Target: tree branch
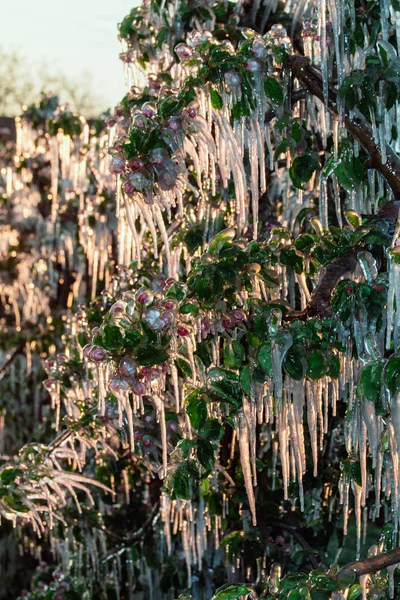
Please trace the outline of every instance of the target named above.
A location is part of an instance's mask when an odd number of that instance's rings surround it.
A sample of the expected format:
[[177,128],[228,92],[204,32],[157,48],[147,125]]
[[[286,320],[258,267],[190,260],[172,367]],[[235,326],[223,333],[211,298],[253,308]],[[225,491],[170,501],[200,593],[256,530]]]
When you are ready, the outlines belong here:
[[[350,118],[347,111],[344,111],[344,118],[346,129],[358,140],[370,157],[369,167],[378,170],[386,180],[392,190],[395,199],[400,201],[400,159],[387,143],[386,146],[387,162],[383,163],[380,150],[375,143],[371,130],[367,123],[359,117],[356,121]],[[306,57],[299,55],[294,55],[289,58],[289,63],[293,74],[308,91],[324,102],[322,79],[321,75]],[[327,109],[334,115],[338,115],[338,95],[337,91],[330,87],[328,93],[328,100]]]
[[343,567],[338,572],[338,576],[349,574],[355,574],[358,576],[375,573],[380,570],[396,564],[400,562],[400,548],[399,548],[362,560],[349,563]]

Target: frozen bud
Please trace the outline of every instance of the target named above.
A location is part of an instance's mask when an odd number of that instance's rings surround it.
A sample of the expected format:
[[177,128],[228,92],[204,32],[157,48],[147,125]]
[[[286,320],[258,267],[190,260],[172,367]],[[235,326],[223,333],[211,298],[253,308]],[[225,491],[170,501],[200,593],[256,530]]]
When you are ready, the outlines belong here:
[[156,309],[148,309],[144,315],[144,319],[149,328],[153,330],[160,330],[164,328],[164,322],[160,319],[161,315],[160,311]]
[[197,116],[197,112],[196,108],[192,107],[189,107],[187,110],[187,112],[190,118],[195,118]]
[[49,371],[57,369],[57,360],[54,358],[48,358],[45,362],[45,367],[46,371]]
[[232,329],[235,325],[236,324],[234,319],[233,319],[228,316],[224,316],[222,320],[222,326],[226,329]]
[[234,320],[237,323],[241,322],[244,320],[245,316],[243,312],[244,311],[239,310],[235,309],[237,310],[232,311],[231,316]]
[[240,86],[241,80],[240,75],[234,71],[227,71],[224,75],[225,82],[230,89],[236,89]]
[[125,169],[125,163],[124,159],[118,157],[114,157],[111,159],[110,166],[110,172],[114,174],[118,174],[122,173]]
[[129,181],[125,181],[123,185],[123,188],[125,192],[128,196],[133,196],[135,192],[135,188]]
[[190,332],[189,331],[186,327],[180,326],[177,329],[177,335],[181,337],[185,337],[189,335]]
[[57,571],[53,573],[53,577],[56,581],[60,581],[64,578],[63,574],[59,571]]
[[202,335],[207,335],[211,330],[211,323],[209,319],[207,318],[206,318],[201,321],[201,323],[200,327]]
[[136,431],[134,435],[134,437],[135,441],[140,442],[142,440],[143,436],[144,435],[140,432]]
[[86,344],[83,348],[83,354],[85,358],[89,358],[90,353],[93,347],[91,344]]
[[175,433],[179,431],[180,429],[179,424],[175,421],[168,421],[167,426],[168,430],[172,433]]
[[89,359],[94,362],[99,363],[104,362],[107,358],[107,353],[105,349],[100,346],[93,346],[89,354]]
[[115,395],[117,395],[122,392],[126,392],[130,390],[130,386],[129,382],[122,378],[118,376],[112,376],[108,384],[108,388],[111,393]]
[[112,305],[110,309],[114,316],[117,315],[123,314],[127,311],[126,310],[127,305],[125,301],[119,300]]
[[116,117],[109,116],[111,117],[107,118],[106,123],[107,127],[113,127],[116,123],[117,122],[115,118]]
[[155,419],[155,417],[154,413],[146,413],[143,417],[143,422],[144,420],[145,424],[149,425],[153,423]]
[[165,329],[172,325],[173,320],[173,316],[172,313],[167,312],[160,316],[160,321],[162,321],[164,330]]
[[167,289],[171,287],[175,282],[176,284],[176,280],[172,278],[168,278],[165,283],[165,289]]
[[168,128],[175,132],[182,130],[182,120],[180,116],[174,116],[169,119],[168,124]]
[[192,54],[192,50],[188,45],[183,43],[180,43],[175,46],[174,50],[178,57],[180,61],[187,60],[190,58]]
[[144,436],[143,437],[143,446],[146,448],[151,448],[153,445],[153,441],[151,437],[147,435],[146,435]]
[[135,299],[138,304],[147,306],[151,304],[153,300],[153,294],[151,290],[143,286],[143,287],[139,288],[135,295]]
[[169,159],[169,155],[167,150],[164,148],[156,148],[152,150],[151,155],[151,163],[154,165],[162,165],[165,161]]
[[261,64],[258,60],[254,59],[248,59],[245,66],[246,70],[253,73],[257,73],[261,71]]
[[261,60],[266,58],[268,52],[266,46],[265,41],[261,38],[255,38],[252,45],[252,50],[256,58]]
[[162,167],[154,166],[157,176],[157,182],[159,187],[164,191],[168,191],[174,188],[178,174],[178,169],[172,160],[168,159],[164,163]]
[[173,310],[178,308],[178,304],[179,304],[177,300],[173,298],[171,298],[165,300],[164,305],[165,309],[169,310]]
[[133,358],[129,356],[124,356],[121,360],[119,364],[119,374],[123,377],[129,378],[134,376],[136,372],[137,368],[136,362],[135,362]]
[[132,126],[140,129],[145,129],[148,125],[148,121],[146,117],[142,114],[138,114],[134,116]]
[[129,183],[135,190],[142,191],[148,188],[152,185],[152,181],[141,172],[137,171],[129,174],[127,180]]
[[57,357],[57,362],[60,364],[64,364],[68,359],[66,355],[64,354],[58,354]]
[[142,107],[142,111],[144,115],[146,118],[150,118],[153,117],[156,112],[156,108],[154,104],[150,103],[144,103]]
[[46,390],[51,391],[55,390],[56,388],[56,380],[52,379],[47,379],[43,381],[43,385]]
[[134,171],[142,169],[145,165],[144,161],[138,158],[133,158],[135,159],[131,159],[128,163],[129,167]]
[[162,369],[160,369],[156,367],[152,367],[149,371],[147,378],[150,381],[154,381],[158,379],[162,374]]

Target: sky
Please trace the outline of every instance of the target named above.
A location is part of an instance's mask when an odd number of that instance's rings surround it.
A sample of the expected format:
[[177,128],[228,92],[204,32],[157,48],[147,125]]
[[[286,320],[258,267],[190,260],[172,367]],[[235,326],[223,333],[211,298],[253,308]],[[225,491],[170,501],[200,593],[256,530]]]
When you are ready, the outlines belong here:
[[117,37],[117,25],[130,10],[134,6],[138,4],[138,0],[0,0],[0,19],[1,27],[0,46],[8,52],[16,51],[34,64],[46,62],[54,68],[58,68],[74,80],[82,78],[82,72],[90,72],[93,80],[95,94],[104,100],[104,108],[115,105],[123,96],[126,91],[124,83],[122,62],[118,58],[120,47]]

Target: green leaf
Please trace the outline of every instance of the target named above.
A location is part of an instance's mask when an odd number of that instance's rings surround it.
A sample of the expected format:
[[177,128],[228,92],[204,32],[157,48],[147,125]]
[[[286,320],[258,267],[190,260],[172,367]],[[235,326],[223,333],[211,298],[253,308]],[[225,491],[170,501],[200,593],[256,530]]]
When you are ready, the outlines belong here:
[[149,366],[161,364],[165,362],[169,359],[169,355],[163,348],[151,345],[147,345],[139,348],[136,358],[139,365],[144,366]]
[[294,243],[295,248],[300,251],[304,253],[306,253],[310,251],[314,246],[317,240],[318,239],[316,235],[306,234],[302,234],[297,237],[297,238]]
[[310,180],[313,175],[315,171],[319,166],[318,157],[316,153],[307,153],[302,156],[297,156],[293,161],[291,166],[289,170],[289,174],[292,182],[295,187],[299,189],[305,189],[304,184]]
[[232,600],[239,599],[243,595],[249,594],[253,590],[246,585],[233,585],[227,584],[220,588],[212,598],[211,600]]
[[225,341],[224,348],[224,364],[230,367],[235,369],[240,367],[244,359],[245,355],[245,351],[243,346],[236,340],[233,340],[230,342]]
[[328,367],[327,360],[324,353],[320,351],[313,351],[307,358],[308,366],[307,375],[309,379],[313,380],[317,380],[321,378],[326,374]]
[[197,457],[200,463],[203,467],[209,471],[212,470],[213,466],[215,462],[214,452],[214,448],[213,444],[209,441],[204,439],[198,439],[197,442]]
[[198,431],[199,435],[208,440],[220,440],[224,434],[224,428],[217,419],[208,419],[204,424]]
[[265,81],[264,86],[265,93],[267,98],[271,100],[275,104],[282,104],[284,97],[283,90],[281,85],[275,78],[268,76]]
[[242,369],[240,373],[240,383],[245,394],[249,396],[250,394],[250,384],[251,376],[250,367],[251,366],[247,365],[242,368]]
[[299,381],[303,379],[307,371],[307,362],[303,355],[303,346],[297,345],[292,347],[286,352],[283,363],[283,366],[288,375],[293,379]]
[[29,512],[29,508],[25,505],[18,499],[15,498],[11,496],[4,496],[3,498],[3,502],[6,502],[9,507],[16,512],[25,513]]
[[352,210],[349,210],[344,212],[344,214],[347,220],[351,226],[355,229],[361,226],[362,225],[362,221],[361,217],[356,211]]
[[396,395],[400,392],[400,355],[392,355],[389,360],[385,368],[385,382],[392,397]]
[[180,306],[180,313],[183,314],[191,314],[195,317],[198,316],[199,312],[199,307],[195,304],[189,303],[187,303]]
[[288,139],[285,139],[280,142],[276,148],[274,154],[274,161],[278,160],[279,156],[283,153],[286,153],[287,148],[291,147],[292,145],[292,141]]
[[6,468],[0,472],[0,477],[1,483],[8,486],[15,482],[15,480],[20,474],[21,476],[21,472],[19,469],[15,468]]
[[240,387],[237,383],[224,379],[226,380],[215,381],[211,381],[211,388],[214,393],[220,398],[224,400],[238,408],[242,405],[243,396]]
[[176,446],[176,449],[179,449],[182,453],[182,457],[183,459],[187,459],[190,455],[191,451],[194,447],[196,443],[196,440],[186,438],[179,440],[179,441]]
[[291,248],[281,250],[279,257],[280,262],[284,265],[294,270],[297,274],[301,274],[304,269],[304,265],[302,257],[298,255],[295,249]]
[[124,343],[123,337],[119,327],[111,325],[105,325],[103,332],[103,344],[106,350],[111,350],[117,348],[121,348]]
[[208,252],[211,254],[218,254],[221,249],[235,238],[236,234],[236,230],[232,227],[224,230],[215,235],[210,241],[208,247]]
[[263,370],[271,377],[272,375],[272,359],[271,342],[269,341],[262,345],[257,355],[258,361]]
[[221,95],[213,88],[211,88],[210,93],[211,104],[213,108],[219,110],[223,107],[222,99]]
[[192,498],[193,491],[191,483],[190,478],[186,465],[180,465],[176,470],[172,477],[172,484],[173,490],[176,496],[181,499],[188,500]]
[[202,391],[197,390],[193,390],[186,398],[186,412],[189,417],[191,425],[194,429],[198,430],[203,427],[207,420],[207,404]]
[[382,360],[377,362],[369,364],[365,366],[361,373],[359,382],[361,391],[363,397],[375,403],[375,404],[379,402],[381,394],[383,364]]

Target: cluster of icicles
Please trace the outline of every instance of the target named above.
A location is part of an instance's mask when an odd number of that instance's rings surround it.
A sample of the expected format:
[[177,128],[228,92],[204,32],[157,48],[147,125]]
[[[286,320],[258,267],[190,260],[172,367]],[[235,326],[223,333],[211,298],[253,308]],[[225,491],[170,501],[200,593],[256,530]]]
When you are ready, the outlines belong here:
[[[160,265],[169,276],[178,278],[182,270],[182,246],[170,247],[173,231],[164,222],[185,218],[184,207],[185,193],[190,190],[198,201],[194,218],[205,222],[212,232],[218,212],[209,206],[207,198],[233,181],[235,225],[241,234],[253,215],[253,235],[256,240],[259,197],[266,189],[267,167],[277,174],[269,188],[271,199],[280,198],[282,205],[281,223],[286,226],[317,194],[322,225],[327,227],[328,211],[327,182],[317,175],[305,191],[293,190],[286,175],[293,156],[287,150],[285,169],[280,167],[274,157],[274,149],[279,140],[272,121],[264,122],[268,106],[264,95],[256,93],[260,86],[254,77],[257,105],[251,116],[234,120],[232,116],[233,90],[221,89],[222,109],[211,108],[210,89],[196,90],[197,100],[192,129],[188,128],[180,147],[171,146],[172,157],[180,164],[176,185],[164,191],[154,186],[147,195],[121,190],[121,176],[117,179],[118,263],[127,265],[135,258],[141,266],[143,248],[149,230],[157,257],[157,239],[162,239],[164,256],[159,257]],[[273,350],[273,374],[270,380],[246,398],[236,423],[235,441],[238,445],[252,519],[256,525],[255,488],[257,484],[256,461],[256,424],[264,425],[265,448],[272,450],[275,466],[280,461],[285,498],[289,499],[289,481],[298,482],[300,507],[304,505],[303,477],[307,467],[303,416],[306,411],[312,452],[314,475],[318,474],[318,456],[329,427],[329,414],[335,415],[337,402],[348,403],[350,418],[345,427],[346,447],[351,457],[359,457],[361,468],[361,486],[342,475],[339,502],[344,506],[345,530],[350,505],[348,492],[353,491],[359,546],[361,541],[363,519],[378,517],[383,493],[392,503],[393,523],[397,532],[399,517],[399,420],[394,416],[385,423],[369,400],[359,403],[355,396],[361,365],[348,354],[341,357],[340,380],[325,378],[318,381],[293,381],[282,372],[282,363],[288,347],[276,346]],[[38,241],[36,269],[42,268],[49,283],[44,294],[32,282],[32,265],[22,264],[17,283],[1,285],[2,298],[14,311],[20,324],[26,319],[34,322],[42,314],[49,315],[49,299],[55,292],[58,276],[54,263],[73,265],[78,274],[68,306],[83,295],[83,266],[72,241],[73,232],[61,234],[60,213],[73,194],[79,197],[79,234],[93,280],[89,295],[95,297],[98,279],[108,286],[106,266],[110,257],[111,235],[106,219],[96,218],[95,228],[90,217],[95,216],[102,192],[111,192],[114,182],[108,170],[107,146],[114,146],[118,128],[117,124],[109,137],[98,139],[87,155],[81,152],[82,145],[89,143],[87,127],[77,141],[60,132],[55,138],[44,139],[41,153],[50,164],[51,221],[38,225],[35,237]],[[334,0],[320,0],[316,17],[316,35],[305,36],[305,52],[321,68],[325,97],[336,65],[339,85],[353,68],[363,68],[368,48],[345,57],[340,36],[348,16],[354,19],[354,7]],[[222,524],[218,517],[213,525],[202,506],[195,507],[191,502],[173,501],[163,494],[161,508],[167,552],[172,550],[171,536],[180,530],[190,582],[192,565],[200,566],[207,547],[207,536],[214,535],[217,546]],[[152,396],[161,430],[162,456],[161,474],[165,476],[174,466],[169,462],[164,399],[171,388],[183,435],[191,436],[190,425],[184,413],[183,383],[171,358],[169,370],[148,381],[147,393]],[[338,117],[332,116],[320,100],[310,97],[293,107],[292,118],[305,119],[309,128],[320,133],[326,149],[328,132],[334,131],[334,154],[338,157],[339,143],[345,132],[340,103]],[[49,458],[49,475],[39,500],[48,502],[51,521],[56,515],[55,507],[65,503],[65,486],[79,506],[74,488],[83,489],[91,497],[87,482],[80,475],[60,472]],[[29,175],[24,167],[20,172],[8,167],[5,174],[7,196],[15,198],[15,210],[31,211],[38,220],[38,192],[31,189]],[[400,268],[394,259],[389,262],[389,287],[385,346],[399,348],[400,325],[394,307],[400,305]],[[347,191],[347,208],[368,214],[385,194],[385,181],[372,169],[369,173],[369,193],[363,185]],[[144,411],[142,395],[136,394],[131,406],[126,390],[118,390],[118,422],[127,417],[131,450],[135,447],[134,423]],[[163,47],[146,68],[126,60],[134,78],[129,83],[141,87],[147,86],[149,74],[156,77],[170,61]],[[98,451],[98,447],[70,436],[54,452],[55,460],[65,458],[78,467],[83,466],[87,449]],[[63,404],[69,417],[79,417],[78,405],[94,393],[94,385],[88,376],[83,384],[68,391]],[[97,374],[100,414],[107,415],[106,397],[110,379],[115,376],[115,364],[86,365]],[[396,123],[397,103],[376,125],[372,117],[373,133],[382,155],[386,156],[387,134]],[[30,157],[37,150],[32,129],[23,122],[18,130],[18,155]],[[382,0],[382,44],[388,44],[389,26],[395,25],[398,39],[400,20],[387,0]],[[197,333],[184,337],[185,359],[189,361],[193,374],[192,387],[200,383],[194,358],[198,339]],[[314,4],[304,0],[285,4],[296,22],[304,12],[306,20],[314,17]],[[368,452],[373,456],[375,498],[374,515],[366,515],[366,501],[372,485],[366,467]],[[29,517],[39,532],[44,528],[37,504],[31,500]],[[340,188],[336,176],[332,175],[338,220],[341,224]],[[95,194],[88,190],[88,166],[95,172],[98,186]],[[58,415],[60,410],[59,388],[53,383],[49,388]],[[294,297],[289,284],[282,271],[282,296]],[[177,65],[171,72],[178,83],[184,80],[184,67]],[[389,451],[383,454],[380,444],[384,430],[389,436]],[[99,553],[102,540],[87,542],[95,558]],[[187,174],[192,168],[197,174],[197,188]],[[219,367],[219,350],[215,342],[214,366]],[[210,417],[219,418],[218,408],[210,406]],[[364,364],[373,358],[369,349],[365,347]],[[333,510],[337,500],[328,491],[328,500]],[[5,505],[3,512],[6,518],[16,518]],[[68,557],[68,550],[59,542],[61,556]],[[358,344],[367,341],[359,327]],[[303,303],[307,301],[307,290],[302,286]],[[384,347],[381,342],[376,351],[383,355]],[[271,2],[267,10],[275,10],[277,3]],[[354,155],[359,152],[359,145],[354,141]],[[51,250],[42,241],[49,237]],[[185,256],[184,264],[189,270],[189,258]],[[81,453],[76,451],[76,442],[81,444]],[[11,236],[12,232],[6,228],[3,235]],[[80,326],[73,321],[74,334]],[[380,98],[379,110],[383,111],[383,102]],[[395,235],[393,250],[398,247]],[[4,245],[2,228],[0,244]]]
[[[6,209],[1,213],[0,240],[1,260],[16,259],[15,272],[2,271],[0,278],[0,300],[4,314],[3,330],[5,335],[8,328],[23,336],[27,331],[40,333],[51,325],[53,317],[51,305],[57,300],[60,287],[65,286],[70,276],[69,293],[61,310],[66,310],[76,303],[97,296],[99,284],[109,287],[115,242],[113,231],[115,223],[114,179],[109,171],[108,132],[97,136],[89,135],[89,126],[85,123],[82,133],[72,137],[61,132],[53,137],[34,127],[24,118],[16,118],[17,139],[14,163],[1,164],[0,179],[0,190],[6,201]],[[2,410],[14,417],[16,423],[26,422],[26,428],[17,428],[1,414],[0,450],[7,454],[12,446],[20,446],[23,439],[30,439],[33,428],[41,422],[43,414],[42,397],[38,377],[42,375],[43,356],[38,353],[38,342],[34,339],[0,351],[0,360],[2,395]],[[62,471],[59,460],[61,456],[49,454],[48,477],[41,482],[42,487],[35,498],[35,484],[29,481],[20,483],[20,491],[26,493],[25,515],[39,533],[44,530],[43,507],[47,505],[51,523],[59,507],[65,504],[68,487],[74,494],[74,485],[81,486],[85,478],[77,474],[75,480]],[[0,513],[16,522],[17,514],[2,499]],[[73,216],[70,205],[78,205],[78,219]],[[74,462],[72,447],[63,457]],[[105,209],[99,210],[105,198],[109,200]],[[56,345],[50,345],[49,354],[56,352]],[[82,455],[76,464],[82,467],[84,463]],[[16,461],[24,469],[24,460]],[[23,250],[17,249],[20,242]],[[10,320],[14,325],[6,325]]]
[[[281,224],[289,225],[302,207],[308,206],[315,195],[319,196],[320,219],[324,228],[328,223],[327,181],[317,174],[305,191],[294,191],[286,176],[293,156],[287,150],[285,169],[280,169],[274,157],[274,148],[280,139],[273,128],[274,120],[265,123],[267,104],[264,95],[258,95],[255,81],[256,108],[249,117],[232,120],[233,91],[223,87],[221,94],[223,105],[220,110],[212,109],[209,89],[198,89],[193,119],[208,129],[206,144],[200,132],[187,131],[180,145],[171,146],[173,159],[181,165],[176,185],[166,191],[153,186],[146,194],[120,192],[121,180],[117,181],[121,204],[120,221],[129,223],[139,261],[144,226],[150,229],[155,246],[159,237],[163,243],[168,275],[179,277],[179,257],[182,247],[171,249],[162,214],[182,218],[182,196],[191,184],[185,175],[193,166],[198,177],[196,190],[200,220],[214,223],[207,213],[207,196],[233,182],[235,222],[239,232],[244,231],[253,214],[253,237],[257,238],[258,201],[265,189],[267,166],[278,174],[269,188],[271,196],[282,198]],[[250,507],[256,522],[254,490],[256,484],[255,453],[255,427],[257,422],[269,425],[268,443],[276,457],[279,452],[286,499],[290,480],[298,481],[300,506],[304,503],[302,480],[306,467],[304,441],[303,415],[306,410],[314,464],[314,474],[317,474],[318,455],[329,427],[328,414],[335,415],[336,402],[340,401],[348,403],[351,416],[345,430],[347,450],[353,458],[359,457],[361,468],[361,486],[342,477],[340,488],[340,502],[344,507],[346,531],[349,506],[349,489],[354,493],[358,548],[362,535],[362,519],[366,517],[366,500],[372,484],[366,472],[366,458],[369,451],[373,458],[376,501],[372,518],[379,516],[382,492],[391,499],[395,531],[398,527],[398,442],[397,421],[394,417],[385,425],[370,401],[360,402],[354,397],[361,367],[374,359],[369,348],[363,348],[361,364],[351,359],[351,352],[341,358],[341,377],[339,381],[324,378],[316,382],[291,380],[282,374],[283,352],[276,354],[273,378],[256,397],[245,400],[236,431]],[[285,10],[291,13],[294,23],[304,16],[304,41],[306,54],[321,69],[325,103],[312,96],[294,106],[291,116],[306,120],[308,128],[321,133],[324,149],[330,131],[334,132],[334,156],[338,158],[340,138],[346,137],[341,101],[337,117],[327,111],[328,86],[332,83],[334,64],[338,87],[354,68],[364,68],[366,55],[375,48],[369,46],[348,56],[340,38],[348,16],[355,25],[355,6],[330,0],[318,2],[318,8],[305,1],[285,4]],[[369,170],[369,190],[363,185],[347,190],[346,208],[370,214],[376,209],[378,198],[385,195],[385,182],[379,174]],[[400,268],[394,260],[389,260],[389,288],[385,346],[399,348],[399,321],[393,307],[400,302]],[[390,111],[383,111],[383,96],[377,104],[383,116],[378,125],[372,115],[373,136],[385,163],[388,133],[397,122],[397,103]],[[147,85],[149,73],[154,78],[165,68],[167,51],[164,47],[146,69],[131,60],[125,62],[132,77],[129,81],[140,88]],[[382,2],[382,38],[379,43],[395,59],[395,49],[388,44],[388,31],[396,26],[396,36],[400,38],[399,19],[389,1]],[[336,175],[331,174],[338,222],[342,224],[341,190]],[[380,444],[385,426],[390,439],[390,450],[384,457]],[[358,346],[368,343],[361,326],[354,322]],[[166,434],[162,432],[164,468],[166,474]],[[175,65],[174,80],[183,82],[184,76]],[[169,539],[169,521],[164,508],[165,536]],[[161,427],[163,403],[155,400]],[[272,408],[273,398],[280,404],[275,417]],[[384,340],[380,340],[378,356],[384,353]],[[307,300],[308,288],[302,286],[303,302]],[[157,396],[163,396],[165,381],[163,377],[164,384],[157,391]],[[354,156],[358,155],[360,146],[354,141]],[[272,1],[266,12],[277,8]],[[338,500],[330,496],[332,508]],[[397,249],[396,235],[391,249]],[[290,286],[284,281],[284,295]],[[185,553],[191,545],[184,541]],[[176,375],[172,375],[173,384],[176,389]],[[178,394],[177,407],[183,403]],[[106,388],[107,380],[100,386]],[[191,563],[196,553],[193,549]],[[395,150],[400,148],[397,140]]]

